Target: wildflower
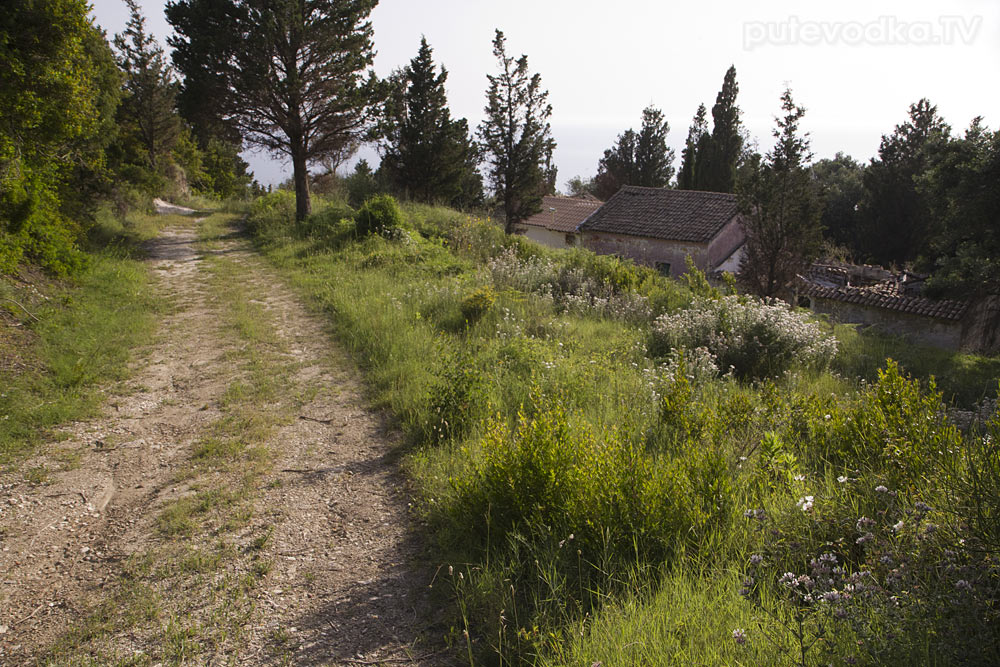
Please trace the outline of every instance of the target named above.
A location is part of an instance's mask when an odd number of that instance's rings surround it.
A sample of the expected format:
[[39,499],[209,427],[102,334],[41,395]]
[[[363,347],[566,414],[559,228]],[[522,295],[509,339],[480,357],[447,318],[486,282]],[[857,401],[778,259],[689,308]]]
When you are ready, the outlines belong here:
[[800,585],[806,588],[812,588],[814,584],[813,579],[807,575],[802,574],[795,581],[796,585]]
[[743,629],[736,629],[732,631],[732,636],[734,640],[738,645],[742,645],[746,643],[747,639],[747,635]]
[[879,493],[886,493],[889,491],[888,488],[883,485],[878,485],[880,486],[875,487],[875,491]]
[[861,517],[856,524],[857,530],[860,532],[864,532],[869,530],[875,526],[875,521],[869,518],[865,517]]
[[841,594],[834,590],[833,591],[829,591],[823,594],[821,597],[822,600],[829,603],[835,603],[841,600]]
[[969,581],[964,580],[960,580],[956,582],[955,587],[956,590],[971,592],[972,590],[972,586]]
[[933,508],[927,504],[923,502],[917,501],[914,506],[917,511],[921,513],[926,513],[931,512]]
[[759,565],[763,562],[763,558],[760,554],[755,554],[750,557],[750,561],[751,565]]
[[856,544],[863,545],[874,540],[874,535],[869,532],[856,539]]
[[449,565],[448,570],[449,576],[453,576],[454,572],[454,570],[453,566]]
[[800,507],[803,512],[809,512],[813,508],[814,500],[814,496],[804,496],[799,499],[796,506]]
[[904,525],[904,521],[900,520],[900,521],[896,523],[893,527],[894,532],[899,532],[903,529]]
[[786,572],[778,581],[778,583],[787,587],[792,587],[795,583],[796,578],[794,574],[790,572]]
[[800,474],[793,476],[794,481],[800,482],[804,482],[806,478],[805,477],[804,475]]
[[850,479],[848,477],[844,476],[839,476],[837,479],[838,482],[842,484],[846,483]]

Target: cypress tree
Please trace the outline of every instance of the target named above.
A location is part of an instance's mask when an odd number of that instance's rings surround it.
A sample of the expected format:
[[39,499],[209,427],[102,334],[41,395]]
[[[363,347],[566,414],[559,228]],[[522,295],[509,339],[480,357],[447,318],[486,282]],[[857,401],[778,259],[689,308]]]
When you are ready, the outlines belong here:
[[743,141],[741,111],[736,103],[739,88],[737,83],[735,66],[731,66],[725,75],[723,84],[712,110],[713,122],[713,129],[706,153],[706,164],[703,178],[696,178],[696,185],[694,189],[730,193],[734,191],[736,172],[740,162],[743,148]]
[[529,74],[527,55],[516,59],[507,55],[505,35],[497,29],[493,45],[501,71],[496,75],[488,75],[486,118],[479,126],[478,131],[483,149],[490,162],[490,176],[495,194],[505,214],[507,233],[512,233],[516,224],[541,210],[542,197],[553,190],[557,171],[551,161],[556,144],[551,135],[549,120],[553,110],[548,101],[548,91],[542,89],[540,74]]
[[666,138],[669,131],[669,123],[664,120],[662,111],[651,106],[643,110],[643,123],[638,134],[631,128],[619,136],[614,146],[606,151],[599,163],[595,184],[597,197],[606,200],[615,194],[622,186],[629,185],[649,187],[666,187],[674,175],[673,161],[675,157],[674,151],[667,146]]
[[693,119],[682,154],[682,160],[680,169],[678,173],[678,179],[677,188],[683,190],[691,190],[696,189],[696,177],[700,164],[699,157],[705,158],[700,152],[707,144],[709,137],[706,115],[707,111],[704,104],[700,104]]

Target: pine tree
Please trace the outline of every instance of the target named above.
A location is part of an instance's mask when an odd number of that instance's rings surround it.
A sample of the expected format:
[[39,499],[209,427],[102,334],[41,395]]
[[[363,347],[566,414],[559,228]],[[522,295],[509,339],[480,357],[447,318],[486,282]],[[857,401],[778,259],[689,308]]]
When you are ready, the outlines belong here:
[[174,74],[165,59],[163,50],[152,35],[146,31],[145,19],[136,0],[125,0],[130,12],[130,18],[124,32],[115,35],[114,40],[118,65],[125,75],[124,86],[125,94],[119,109],[119,115],[127,129],[133,133],[144,151],[147,164],[155,172],[161,165],[162,158],[167,157],[176,143],[181,129],[181,121],[175,109],[175,103],[178,87]]
[[470,137],[466,119],[452,120],[445,91],[447,72],[443,66],[436,72],[433,60],[433,51],[423,37],[418,54],[404,70],[393,75],[390,85],[391,91],[385,104],[382,123],[383,149],[382,167],[396,188],[412,199],[425,202],[441,202],[456,206],[473,205],[482,193],[481,178],[478,173],[478,153]]
[[500,66],[499,75],[488,75],[486,118],[478,128],[479,137],[490,165],[489,174],[494,191],[505,215],[507,233],[512,233],[516,224],[541,210],[542,197],[554,190],[556,173],[551,157],[556,145],[551,135],[549,120],[553,110],[548,101],[548,91],[542,90],[540,74],[529,75],[527,56],[523,55],[516,60],[506,54],[506,40],[502,31],[497,30],[493,44],[495,56]]
[[660,110],[650,106],[643,111],[643,123],[638,134],[631,128],[619,136],[614,146],[606,151],[599,163],[595,184],[597,197],[607,200],[623,186],[628,185],[650,187],[666,187],[674,175],[673,163],[675,156],[673,150],[667,146],[666,138],[670,128]]
[[707,111],[704,104],[700,104],[693,119],[682,154],[682,160],[680,169],[678,173],[678,179],[677,188],[683,190],[692,190],[696,189],[697,182],[696,178],[703,163],[704,157],[703,151],[710,139],[706,117]]
[[790,88],[781,97],[784,115],[776,120],[776,127],[773,133],[777,141],[763,164],[755,163],[744,169],[737,196],[747,238],[740,276],[741,281],[761,297],[772,297],[780,294],[802,269],[818,252],[822,242],[821,207],[816,186],[806,165],[813,158],[809,148],[809,134],[799,135],[799,124],[806,111],[794,103]]
[[[238,130],[245,141],[291,159],[296,197],[296,219],[304,219],[311,211],[309,164],[317,164],[368,132],[383,92],[371,69],[374,57],[373,30],[369,17],[378,0],[176,0],[167,4],[167,17],[177,33],[171,44],[185,54],[177,63],[186,79],[203,82],[216,95],[212,101],[220,110],[219,117]],[[208,15],[212,21],[198,21]]]

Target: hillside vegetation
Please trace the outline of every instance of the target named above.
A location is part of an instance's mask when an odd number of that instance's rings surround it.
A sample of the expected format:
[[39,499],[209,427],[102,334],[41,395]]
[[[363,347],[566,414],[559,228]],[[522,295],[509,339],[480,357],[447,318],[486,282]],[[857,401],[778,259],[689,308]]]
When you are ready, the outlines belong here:
[[[634,664],[994,664],[1000,657],[998,608],[1000,420],[965,419],[960,431],[948,413],[953,397],[970,404],[997,388],[995,361],[940,353],[913,370],[885,357],[903,345],[812,321],[804,314],[711,287],[697,271],[683,285],[626,262],[581,251],[551,251],[510,235],[489,221],[444,209],[409,204],[401,210],[390,197],[368,203],[359,214],[338,202],[321,202],[312,216],[296,224],[294,197],[280,190],[253,203],[250,227],[267,255],[328,320],[366,372],[375,402],[391,411],[411,439],[406,459],[416,490],[415,508],[433,538],[441,568],[433,586],[455,604],[454,640],[475,663]],[[951,386],[947,401],[930,373]]]

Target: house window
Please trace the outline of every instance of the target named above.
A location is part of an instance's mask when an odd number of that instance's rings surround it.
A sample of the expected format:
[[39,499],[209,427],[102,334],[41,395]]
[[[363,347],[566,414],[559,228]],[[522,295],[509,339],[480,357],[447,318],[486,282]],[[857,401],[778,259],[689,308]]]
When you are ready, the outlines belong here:
[[565,244],[568,246],[574,246],[576,243],[576,235],[568,232],[565,236]]
[[812,309],[812,304],[811,299],[807,296],[799,296],[797,301],[798,307],[806,309]]
[[669,277],[671,276],[671,264],[666,262],[656,262],[655,267],[662,276]]

